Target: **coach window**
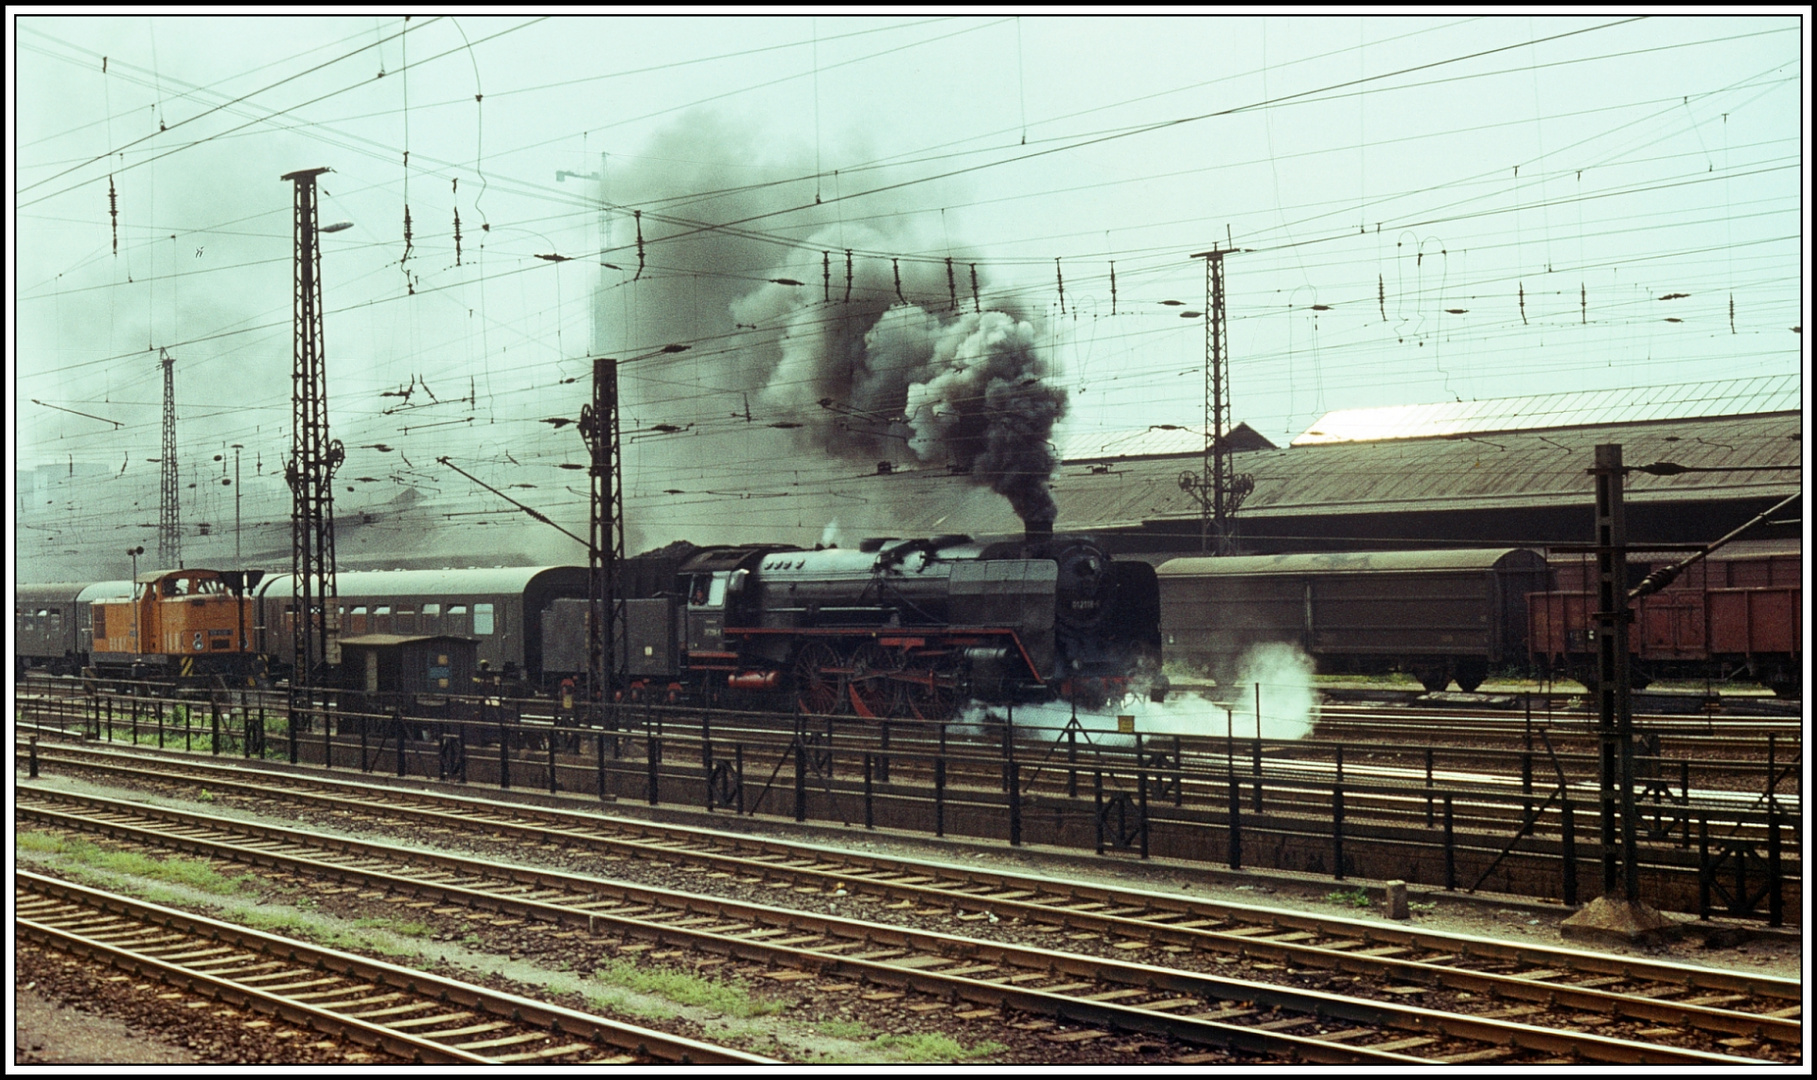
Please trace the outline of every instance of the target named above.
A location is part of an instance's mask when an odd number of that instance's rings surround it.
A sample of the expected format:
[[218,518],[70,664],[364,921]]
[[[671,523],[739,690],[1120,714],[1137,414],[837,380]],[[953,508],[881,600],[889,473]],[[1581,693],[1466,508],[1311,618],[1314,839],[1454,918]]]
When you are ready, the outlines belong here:
[[353,606],[348,622],[348,634],[353,635],[360,635],[368,632],[368,608],[364,605]]
[[452,634],[461,634],[466,633],[468,608],[462,604],[453,604],[448,608],[448,620],[445,632]]
[[416,628],[416,613],[414,608],[401,606],[396,610],[395,621],[395,628],[397,633],[402,634],[414,633]]
[[49,611],[49,630],[53,633],[61,633],[61,611],[57,609],[53,609]]
[[390,633],[392,629],[391,621],[392,615],[392,608],[388,605],[379,605],[373,609],[373,633]]
[[422,622],[422,632],[427,633],[434,633],[438,628],[441,611],[441,605],[437,603],[425,603],[422,608],[421,614]]
[[477,636],[490,635],[494,632],[494,605],[490,603],[476,603],[474,607],[473,622],[473,634]]

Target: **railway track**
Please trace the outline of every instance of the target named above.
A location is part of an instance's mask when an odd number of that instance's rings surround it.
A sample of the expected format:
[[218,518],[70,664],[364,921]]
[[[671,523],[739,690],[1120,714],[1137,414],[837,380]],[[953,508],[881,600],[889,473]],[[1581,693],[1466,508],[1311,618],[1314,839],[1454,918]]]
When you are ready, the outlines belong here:
[[[1594,1061],[1741,1060],[1754,1046],[1770,1060],[1798,1053],[1798,984],[1669,964],[1426,933],[1391,926],[1192,900],[1155,893],[826,852],[738,836],[443,797],[423,800],[356,784],[311,782],[340,814],[407,815],[419,825],[504,837],[558,838],[607,859],[690,865],[717,877],[828,896],[870,897],[911,914],[951,913],[968,922],[1010,922],[1046,946],[1029,955],[943,936],[829,923],[752,909],[742,935],[700,926],[733,918],[728,900],[693,896],[663,897],[620,884],[602,907],[597,882],[582,889],[556,875],[522,869],[501,872],[512,891],[548,893],[543,901],[451,894],[449,902],[486,908],[519,903],[527,916],[600,927],[716,951],[750,950],[767,936],[788,955],[809,956],[819,968],[896,986],[919,979],[943,996],[1143,1031],[1160,1031],[1150,1017],[1105,1011],[1105,1000],[1152,1014],[1158,1002],[1187,1019],[1220,1023],[1257,1014],[1305,1022],[1344,1017],[1351,1039],[1365,1039],[1364,1025],[1388,1026],[1418,1041],[1389,1052],[1420,1048],[1436,1056],[1507,1060],[1521,1053],[1563,1054]],[[1069,958],[1067,971],[1056,971],[1052,942],[1082,942],[1114,956],[1158,956],[1160,960],[1090,973],[1090,959]],[[1306,993],[1263,980],[1305,981],[1307,974],[1357,980],[1372,999]],[[1014,1001],[971,984],[996,980],[1037,995],[1089,975],[1091,981],[1068,991],[1085,1001],[1069,1005],[1042,997]],[[444,862],[410,887],[442,889],[485,871]],[[1431,995],[1460,1011],[1417,1010],[1390,1022],[1377,1014],[1390,1002]],[[1610,1024],[1625,1025],[1637,1038],[1592,1038],[1580,1046],[1550,1041]],[[1254,976],[1233,983],[1157,964],[1196,957],[1209,970]],[[917,967],[905,977],[901,956],[863,956],[874,948],[908,955]],[[170,810],[153,815],[192,830],[203,826]],[[1188,1029],[1173,1036],[1203,1043],[1215,1032]],[[971,969],[951,984],[939,977]],[[20,813],[42,813],[31,801]]]
[[770,1059],[622,1023],[417,970],[265,933],[27,871],[15,872],[15,933],[41,944],[174,986],[203,999],[261,1012],[354,1046],[372,1047],[409,1063],[490,1065],[532,1064],[629,1065],[664,1063],[768,1064]]

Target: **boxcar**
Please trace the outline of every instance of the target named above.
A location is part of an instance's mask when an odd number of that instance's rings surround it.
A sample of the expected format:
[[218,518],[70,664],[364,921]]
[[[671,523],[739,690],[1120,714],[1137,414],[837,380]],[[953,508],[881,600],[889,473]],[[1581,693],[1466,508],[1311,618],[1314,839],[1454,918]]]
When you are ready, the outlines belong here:
[[1164,654],[1168,660],[1207,672],[1222,684],[1236,676],[1246,653],[1257,644],[1284,643],[1299,647],[1324,674],[1406,672],[1435,692],[1455,680],[1464,691],[1474,690],[1495,667],[1526,665],[1527,593],[1544,589],[1551,577],[1543,555],[1527,549],[1506,549],[1179,558],[1159,566]]

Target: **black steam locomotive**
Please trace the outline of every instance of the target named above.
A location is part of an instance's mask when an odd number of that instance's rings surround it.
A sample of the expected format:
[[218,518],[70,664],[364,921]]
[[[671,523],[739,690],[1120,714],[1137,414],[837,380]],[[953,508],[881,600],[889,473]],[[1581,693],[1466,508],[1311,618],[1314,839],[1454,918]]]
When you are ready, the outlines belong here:
[[[620,590],[626,596],[623,651],[631,698],[778,707],[818,714],[947,719],[969,700],[996,703],[1066,699],[1091,708],[1138,690],[1159,699],[1167,692],[1160,669],[1159,592],[1152,566],[1113,559],[1090,538],[1036,533],[1022,540],[983,544],[963,535],[866,541],[857,549],[808,550],[767,546],[701,548],[670,556],[674,573],[653,559],[629,560]],[[545,664],[553,669],[584,670],[586,601],[560,598],[550,605],[544,628]]]

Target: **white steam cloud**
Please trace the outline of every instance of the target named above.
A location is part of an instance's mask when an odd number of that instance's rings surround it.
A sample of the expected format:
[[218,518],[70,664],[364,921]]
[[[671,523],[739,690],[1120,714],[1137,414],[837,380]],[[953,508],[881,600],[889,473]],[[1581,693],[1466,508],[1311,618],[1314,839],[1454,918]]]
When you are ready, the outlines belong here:
[[[1012,714],[1017,728],[1063,730],[1076,715],[1079,726],[1097,742],[1118,746],[1118,716],[1134,716],[1136,730],[1145,735],[1222,736],[1254,737],[1259,729],[1262,739],[1295,740],[1309,736],[1318,719],[1318,697],[1312,682],[1314,667],[1312,660],[1291,644],[1267,643],[1252,647],[1242,658],[1239,677],[1215,699],[1193,692],[1170,694],[1164,702],[1153,702],[1144,694],[1135,694],[1097,709],[1077,708],[1064,701],[1015,706]],[[963,722],[981,731],[1006,717],[1005,707],[972,705],[962,716]]]

